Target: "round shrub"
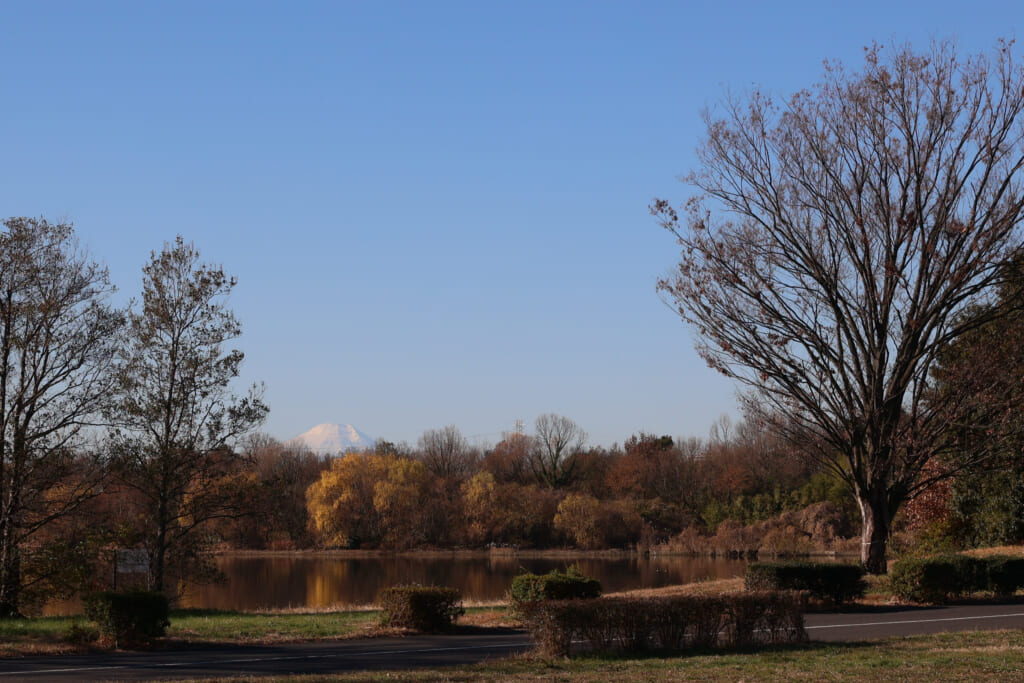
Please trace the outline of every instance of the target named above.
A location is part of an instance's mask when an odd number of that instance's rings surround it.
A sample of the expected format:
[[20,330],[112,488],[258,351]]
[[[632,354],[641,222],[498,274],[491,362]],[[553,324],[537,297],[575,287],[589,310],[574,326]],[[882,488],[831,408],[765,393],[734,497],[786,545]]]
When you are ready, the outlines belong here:
[[381,609],[381,626],[407,628],[419,631],[434,632],[449,630],[456,619],[464,613],[459,591],[455,588],[414,585],[400,585],[381,590],[377,597],[377,602]]
[[167,597],[161,593],[150,591],[104,591],[87,594],[83,599],[85,616],[98,624],[101,636],[113,641],[116,647],[128,647],[145,644],[154,638],[163,636],[169,624],[169,605]]
[[580,574],[575,568],[570,567],[564,573],[557,570],[541,575],[526,573],[513,577],[508,596],[514,612],[524,616],[525,607],[542,601],[561,600],[573,600],[597,598],[601,595],[602,587],[597,579]]

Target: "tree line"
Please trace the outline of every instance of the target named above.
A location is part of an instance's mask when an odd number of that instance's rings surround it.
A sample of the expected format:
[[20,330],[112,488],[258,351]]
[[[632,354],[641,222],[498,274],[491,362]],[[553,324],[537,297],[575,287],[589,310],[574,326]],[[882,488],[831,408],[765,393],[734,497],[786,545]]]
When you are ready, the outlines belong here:
[[238,374],[243,354],[227,347],[242,329],[224,301],[236,282],[218,266],[200,263],[198,250],[180,237],[154,253],[143,269],[142,296],[125,307],[115,307],[109,273],[77,242],[70,223],[23,217],[5,219],[0,237],[0,602],[0,616],[14,616],[45,598],[74,591],[91,578],[96,554],[101,547],[140,547],[148,550],[150,585],[159,591],[170,588],[173,580],[202,566],[207,523],[236,514],[234,469],[241,458],[236,441],[261,423],[268,411],[257,385],[239,397],[228,386]]
[[[382,440],[373,449],[326,456],[258,434],[245,446],[251,514],[218,524],[215,535],[223,547],[278,550],[317,549],[529,548],[626,549],[707,552],[856,550],[860,512],[844,481],[803,455],[798,447],[753,418],[734,423],[724,416],[713,424],[707,439],[638,433],[610,447],[587,444],[585,432],[568,417],[549,414],[538,417],[532,433],[509,432],[494,445],[472,446],[455,425],[425,431],[414,446]],[[922,542],[959,548],[1024,542],[1024,476],[1017,455],[1021,446],[1001,437],[1002,456],[962,468],[977,455],[966,442],[958,458],[934,461],[937,468],[960,462],[961,470],[910,503],[893,526],[903,548]],[[1008,389],[1020,398],[1023,374],[1004,378]],[[992,351],[950,347],[951,356]],[[1000,486],[1012,495],[994,497],[983,494]],[[952,373],[966,370],[951,360],[945,367]]]
[[640,433],[613,447],[587,445],[582,429],[567,417],[549,414],[536,418],[534,433],[508,432],[496,445],[471,446],[455,425],[425,432],[414,446],[381,440],[374,449],[327,456],[261,436],[250,445],[251,486],[277,495],[249,495],[256,507],[248,518],[222,525],[220,536],[228,546],[259,549],[340,548],[392,549],[514,546],[524,548],[632,549],[666,542],[685,529],[697,527],[703,533],[712,532],[726,518],[750,523],[826,500],[848,519],[854,513],[837,482],[805,465],[789,448],[749,422],[734,426],[724,418],[717,424],[714,437],[677,439]]

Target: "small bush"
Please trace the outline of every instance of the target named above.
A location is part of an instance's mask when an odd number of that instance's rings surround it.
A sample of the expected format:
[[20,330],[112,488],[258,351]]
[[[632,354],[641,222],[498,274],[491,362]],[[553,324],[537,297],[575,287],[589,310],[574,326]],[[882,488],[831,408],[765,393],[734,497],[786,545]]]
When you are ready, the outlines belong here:
[[866,590],[865,571],[861,565],[815,562],[775,562],[773,563],[752,563],[747,566],[745,577],[745,589],[749,591],[772,591],[787,590],[808,591],[811,596],[834,605],[842,605],[863,596]]
[[586,643],[592,653],[655,650],[675,652],[687,649],[705,649],[719,645],[738,647],[767,643],[804,642],[807,638],[802,617],[807,594],[792,592],[729,593],[723,596],[680,596],[645,598],[610,597],[579,600],[540,601],[535,604],[527,620],[527,626],[538,648],[547,655],[568,656],[574,642]]
[[450,629],[456,619],[464,613],[459,592],[455,588],[412,585],[402,585],[383,589],[377,596],[377,601],[382,611],[380,622],[382,626],[405,628],[428,632],[436,632]]
[[100,633],[95,629],[88,626],[84,626],[75,619],[64,633],[63,638],[68,643],[79,645],[83,645],[95,642],[100,637]]
[[87,594],[84,598],[84,611],[87,618],[97,623],[102,637],[112,640],[117,647],[128,647],[145,644],[154,638],[163,636],[169,624],[169,605],[167,597],[158,592],[146,591],[104,591]]
[[555,570],[543,575],[527,573],[514,577],[509,592],[509,601],[515,613],[524,616],[530,605],[541,601],[589,599],[599,597],[602,589],[600,582],[596,579],[584,576],[574,567],[570,567],[563,574]]

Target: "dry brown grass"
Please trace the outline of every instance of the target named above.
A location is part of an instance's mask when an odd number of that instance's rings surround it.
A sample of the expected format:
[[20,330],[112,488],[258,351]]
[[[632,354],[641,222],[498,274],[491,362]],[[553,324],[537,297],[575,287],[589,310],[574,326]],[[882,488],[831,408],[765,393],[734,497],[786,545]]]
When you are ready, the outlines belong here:
[[987,557],[995,555],[1001,555],[1017,557],[1024,557],[1024,545],[1019,545],[1015,546],[1006,546],[971,550],[963,552],[965,554],[980,557]]
[[656,588],[638,589],[611,594],[616,596],[640,598],[667,596],[692,595],[712,595],[743,590],[744,578],[730,578],[704,581],[688,584],[668,586]]
[[357,604],[335,603],[334,604],[323,606],[306,606],[259,608],[251,613],[262,615],[292,615],[325,614],[339,612],[371,612],[379,609],[375,604]]
[[325,558],[348,559],[371,559],[401,557],[411,557],[423,559],[438,558],[485,558],[493,556],[509,556],[530,559],[574,559],[597,558],[618,558],[637,554],[632,550],[609,549],[601,550],[557,549],[524,549],[510,547],[486,549],[414,549],[408,550],[348,549],[260,550],[234,549],[221,549],[211,553],[216,556],[254,558]]
[[64,642],[44,642],[20,641],[18,642],[0,642],[0,658],[12,658],[36,655],[55,655],[78,654],[95,650],[96,648]]
[[520,622],[512,617],[506,609],[502,608],[494,608],[496,609],[468,612],[458,618],[457,626],[468,626],[484,628],[507,628],[519,626]]

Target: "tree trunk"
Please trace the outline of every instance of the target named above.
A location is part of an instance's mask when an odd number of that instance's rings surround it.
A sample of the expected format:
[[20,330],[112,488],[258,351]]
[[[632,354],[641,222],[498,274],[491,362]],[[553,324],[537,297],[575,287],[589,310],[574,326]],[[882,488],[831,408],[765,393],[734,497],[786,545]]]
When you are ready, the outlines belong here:
[[861,553],[861,561],[869,574],[887,574],[887,546],[891,524],[888,501],[884,490],[863,492],[858,498],[862,518]]
[[20,610],[21,572],[19,548],[17,548],[12,538],[13,534],[8,523],[0,532],[0,618],[10,618],[22,616]]
[[155,547],[151,548],[152,582],[151,590],[163,593],[164,589],[166,564],[168,520],[167,503],[161,496],[157,512],[157,534]]

